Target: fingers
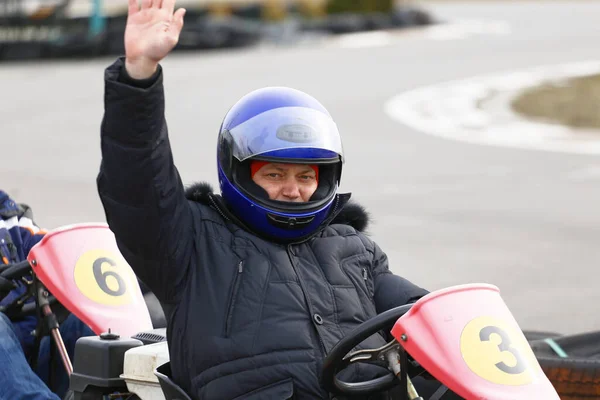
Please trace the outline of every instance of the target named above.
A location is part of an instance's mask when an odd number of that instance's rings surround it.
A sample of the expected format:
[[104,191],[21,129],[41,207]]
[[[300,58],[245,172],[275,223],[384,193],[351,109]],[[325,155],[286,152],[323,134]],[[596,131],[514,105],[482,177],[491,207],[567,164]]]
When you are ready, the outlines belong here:
[[138,12],[139,10],[138,1],[136,0],[128,0],[128,14],[131,15],[132,15]]
[[[168,15],[173,15],[174,8],[175,4],[175,0],[162,0],[162,8],[170,14]],[[157,1],[159,0],[154,0]]]
[[[174,24],[177,29],[178,35],[181,30],[182,30],[184,23],[184,16],[187,10],[183,8],[179,8],[174,14],[172,24]],[[165,2],[169,0],[164,0]]]
[[176,46],[179,40],[179,37],[183,27],[184,21],[184,17],[186,10],[180,7],[175,13],[171,22],[170,27],[171,39],[173,43],[173,46]]
[[[154,8],[162,8],[166,10],[170,15],[173,15],[175,3],[175,0],[141,0],[141,9]],[[138,4],[138,0],[128,0],[128,14],[133,14],[141,10]]]

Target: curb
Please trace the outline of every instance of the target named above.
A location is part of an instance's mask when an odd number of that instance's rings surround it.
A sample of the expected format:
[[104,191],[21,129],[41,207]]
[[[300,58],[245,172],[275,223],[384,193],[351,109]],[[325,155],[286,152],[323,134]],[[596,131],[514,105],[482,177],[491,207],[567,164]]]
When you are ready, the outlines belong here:
[[589,75],[600,71],[600,60],[556,65],[549,65],[500,74],[486,75],[419,88],[395,96],[385,104],[385,111],[393,119],[418,131],[443,138],[476,144],[518,148],[522,149],[585,154],[600,154],[600,132],[596,130],[574,128],[526,119],[514,111],[510,105],[511,100],[525,89],[547,82],[559,81],[573,77]]

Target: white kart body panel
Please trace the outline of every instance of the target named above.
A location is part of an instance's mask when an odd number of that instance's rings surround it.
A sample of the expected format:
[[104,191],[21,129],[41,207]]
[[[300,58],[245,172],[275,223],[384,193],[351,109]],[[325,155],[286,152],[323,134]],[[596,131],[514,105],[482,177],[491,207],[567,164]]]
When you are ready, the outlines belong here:
[[129,350],[125,353],[123,372],[120,377],[125,380],[127,387],[130,392],[134,393],[142,400],[166,400],[154,371],[156,368],[169,361],[168,343],[165,341],[157,343],[136,347]]

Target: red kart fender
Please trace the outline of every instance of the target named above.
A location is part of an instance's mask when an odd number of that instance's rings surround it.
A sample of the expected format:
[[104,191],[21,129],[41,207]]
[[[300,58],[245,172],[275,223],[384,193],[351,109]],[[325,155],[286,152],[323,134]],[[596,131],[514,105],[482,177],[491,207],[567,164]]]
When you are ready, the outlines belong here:
[[114,235],[106,224],[77,224],[59,228],[48,233],[29,253],[28,258],[34,272],[47,289],[56,297],[58,301],[85,323],[97,334],[110,330],[124,337],[132,336],[139,332],[153,329],[152,322],[136,277],[132,270],[119,251]]
[[466,399],[506,400],[537,399],[551,400],[560,398],[541,368],[521,329],[501,297],[497,286],[482,284],[470,284],[452,287],[431,293],[417,301],[411,309],[397,321],[392,330],[392,334],[411,356],[431,374],[457,394]]

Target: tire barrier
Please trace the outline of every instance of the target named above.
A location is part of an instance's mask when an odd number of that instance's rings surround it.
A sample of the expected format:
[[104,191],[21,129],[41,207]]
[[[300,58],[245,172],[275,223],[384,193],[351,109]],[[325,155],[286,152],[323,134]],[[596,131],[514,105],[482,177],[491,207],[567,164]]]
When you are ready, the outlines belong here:
[[[186,21],[176,50],[190,50],[228,48],[252,45],[264,40],[282,40],[308,33],[318,33],[326,35],[431,24],[434,20],[426,12],[407,3],[396,5],[389,0],[298,0],[294,1],[272,0],[226,0],[198,1],[182,0],[176,5],[187,8]],[[28,4],[29,0],[0,0],[0,60],[12,60],[75,57],[87,58],[96,56],[124,54],[123,38],[128,2],[121,0],[45,0],[33,10]]]

